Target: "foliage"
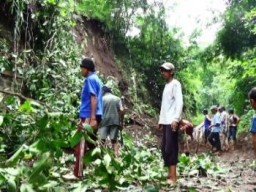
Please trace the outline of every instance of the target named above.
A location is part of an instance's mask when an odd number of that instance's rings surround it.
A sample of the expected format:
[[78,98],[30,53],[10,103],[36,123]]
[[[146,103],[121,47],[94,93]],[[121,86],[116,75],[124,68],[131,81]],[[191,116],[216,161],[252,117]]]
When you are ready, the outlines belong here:
[[[78,34],[73,31],[81,21],[88,21],[94,23],[99,28],[118,57],[130,83],[127,94],[133,106],[133,111],[156,116],[156,111],[149,103],[159,106],[164,83],[160,76],[159,65],[166,61],[174,62],[176,69],[176,78],[182,81],[185,104],[185,117],[188,118],[213,104],[223,104],[227,106],[233,105],[239,114],[247,113],[247,92],[255,83],[255,1],[248,0],[240,1],[233,1],[225,15],[224,27],[219,33],[217,41],[206,49],[202,50],[195,44],[187,48],[183,46],[181,41],[177,38],[175,29],[171,30],[166,23],[165,6],[160,3],[151,4],[144,0],[129,1],[80,0],[44,0],[40,1],[20,0],[7,0],[3,3],[6,7],[6,14],[11,20],[13,26],[14,46],[11,51],[11,43],[4,38],[0,38],[0,71],[10,70],[14,72],[14,76],[21,75],[24,80],[22,90],[14,90],[39,101],[24,101],[11,97],[6,98],[0,113],[0,190],[18,191],[78,191],[105,189],[110,191],[123,190],[132,191],[136,189],[151,191],[156,191],[165,185],[165,175],[166,171],[162,166],[158,148],[143,145],[152,142],[152,138],[147,135],[138,142],[133,141],[129,134],[124,134],[125,145],[121,148],[120,160],[115,158],[113,152],[109,148],[98,143],[98,147],[91,151],[85,156],[84,161],[87,165],[85,172],[87,177],[83,180],[72,182],[65,181],[62,175],[71,172],[72,155],[66,155],[62,152],[75,146],[82,136],[89,142],[93,141],[84,133],[75,132],[75,121],[82,79],[79,78],[79,69],[78,65],[87,41],[76,42]],[[223,170],[216,164],[210,155],[188,156],[180,155],[179,171],[182,178],[207,176],[220,177]],[[113,77],[106,77],[103,82],[111,84],[115,94],[121,96],[117,79]],[[241,130],[248,127],[251,111],[242,116]],[[140,32],[136,35],[130,35],[126,32],[135,27]],[[200,122],[200,116],[194,118],[195,122]],[[85,127],[87,132],[91,132],[91,127]]]
[[[123,190],[138,186],[145,187],[151,184],[159,188],[161,185],[165,185],[165,175],[166,170],[163,168],[160,156],[160,151],[156,148],[149,148],[142,143],[153,142],[150,136],[143,139],[136,144],[128,134],[123,135],[125,144],[120,151],[120,159],[115,159],[112,149],[105,146],[98,145],[94,150],[88,152],[84,159],[84,163],[88,166],[85,171],[87,177],[83,180],[75,183],[63,181],[62,175],[71,171],[69,165],[72,161],[72,156],[62,154],[64,149],[76,145],[82,136],[87,136],[85,140],[91,141],[86,134],[73,134],[75,125],[67,114],[55,113],[50,113],[43,110],[39,104],[27,101],[21,105],[13,98],[8,98],[8,111],[0,115],[4,121],[0,121],[2,129],[1,136],[4,142],[1,146],[1,163],[0,176],[1,190],[7,189],[10,191],[16,191],[19,187],[21,191],[44,191],[50,189],[53,191],[63,190],[61,191],[76,191],[90,189],[98,189],[107,188],[111,191],[118,189]],[[179,169],[183,177],[195,175],[195,170],[204,170],[211,175],[218,169],[211,158],[206,155],[191,157],[187,157],[181,154]],[[85,127],[87,131],[91,132],[90,127]],[[10,121],[14,122],[10,130]],[[14,145],[8,146],[10,142]],[[5,140],[9,137],[12,140]]]
[[251,120],[255,112],[254,110],[250,110],[247,112],[242,116],[241,115],[241,120],[239,124],[238,131],[239,132],[248,132],[251,127]]
[[225,20],[223,29],[219,32],[218,36],[218,40],[222,49],[223,49],[225,55],[226,55],[233,58],[240,57],[241,57],[243,52],[254,47],[256,42],[256,37],[254,33],[246,27],[246,22],[245,18],[247,13],[251,11],[256,6],[255,1],[251,0],[243,0],[241,1],[232,1],[228,9],[225,14]]
[[179,164],[179,173],[184,176],[186,177],[190,177],[195,175],[200,176],[204,176],[215,175],[213,176],[221,175],[223,172],[224,171],[213,162],[213,157],[210,156],[205,154],[197,155],[190,157],[189,157],[184,154],[182,154],[179,159],[180,163]]
[[192,67],[197,67],[197,75],[202,84],[198,91],[199,97],[197,104],[199,109],[208,108],[212,105],[223,105],[227,108],[231,107],[235,108],[236,112],[240,115],[247,113],[248,99],[247,94],[250,89],[256,85],[255,78],[255,50],[254,46],[255,42],[255,34],[253,33],[254,19],[254,9],[255,1],[245,0],[241,1],[231,1],[230,4],[223,17],[224,21],[223,27],[218,33],[216,41],[206,49],[202,50],[195,48],[194,55],[194,59],[195,61]]

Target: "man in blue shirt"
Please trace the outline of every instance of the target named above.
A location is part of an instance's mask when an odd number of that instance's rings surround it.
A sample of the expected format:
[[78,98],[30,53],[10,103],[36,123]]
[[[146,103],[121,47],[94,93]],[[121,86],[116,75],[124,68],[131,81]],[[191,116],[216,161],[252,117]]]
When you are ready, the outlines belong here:
[[[79,120],[78,131],[83,131],[83,124],[89,124],[94,130],[94,134],[88,134],[91,138],[96,141],[97,137],[97,132],[99,123],[100,123],[103,112],[102,86],[102,83],[98,76],[95,73],[95,65],[93,60],[89,58],[86,58],[82,60],[80,67],[81,67],[81,73],[83,77],[85,77],[84,85],[82,91],[81,98],[81,102],[79,112]],[[82,137],[81,140],[75,147],[75,153],[76,161],[74,171],[74,175],[77,177],[83,177],[83,157],[85,153],[88,149],[92,149],[96,146],[88,142]]]
[[212,119],[212,122],[209,128],[211,129],[211,133],[208,139],[211,145],[213,146],[215,152],[216,151],[220,151],[221,149],[220,135],[219,134],[221,130],[221,117],[219,112],[217,106],[212,106],[211,109],[212,114],[214,115]]
[[[254,150],[255,157],[256,155],[256,114],[255,114],[252,119],[252,121],[250,131],[252,134],[252,138]],[[252,108],[256,110],[256,87],[255,87],[253,88],[252,88],[248,95],[249,97],[250,103],[252,107]]]

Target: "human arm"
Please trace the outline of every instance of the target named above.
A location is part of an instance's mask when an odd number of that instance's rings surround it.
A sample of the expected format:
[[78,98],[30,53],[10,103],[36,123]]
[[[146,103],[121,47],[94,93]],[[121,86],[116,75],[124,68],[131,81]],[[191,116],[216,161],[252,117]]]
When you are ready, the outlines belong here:
[[237,115],[235,116],[237,120],[236,123],[236,125],[237,127],[240,121],[240,119]]
[[122,105],[122,101],[121,99],[119,103],[119,107],[120,121],[120,125],[121,129],[123,129],[124,123],[124,113],[125,115],[123,104]]
[[91,94],[90,101],[91,101],[90,104],[91,102],[91,107],[90,120],[90,124],[93,128],[97,128],[96,112],[97,106],[97,98],[96,96]]
[[178,127],[178,123],[180,122],[183,109],[183,98],[181,85],[179,82],[175,85],[174,96],[176,105],[176,109],[174,119],[172,123],[171,124],[173,128],[173,129],[177,129]]
[[96,117],[98,101],[97,95],[99,87],[98,89],[99,85],[100,86],[95,79],[88,78],[86,82],[88,87],[88,91],[90,95],[90,124],[95,130],[97,127],[97,121]]

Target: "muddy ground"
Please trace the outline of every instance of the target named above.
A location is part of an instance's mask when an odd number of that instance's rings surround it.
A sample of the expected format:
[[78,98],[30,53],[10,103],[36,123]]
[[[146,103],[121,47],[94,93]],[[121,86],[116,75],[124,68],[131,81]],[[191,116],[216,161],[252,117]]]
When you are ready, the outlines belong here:
[[[215,191],[250,192],[256,192],[256,159],[254,155],[251,141],[251,137],[250,133],[242,133],[239,134],[236,148],[228,151],[224,151],[219,154],[215,154],[215,162],[224,170],[224,174],[220,177],[200,177],[202,176],[187,178],[180,178],[178,185],[175,189],[168,188],[164,188],[160,190],[161,192],[170,191],[199,191],[206,192]],[[154,142],[149,142],[145,144],[149,146],[159,146],[161,141],[161,131],[156,129],[155,121],[145,120],[148,124],[146,126],[142,127],[136,124],[128,126],[126,129],[129,133],[133,135],[133,138],[139,140],[143,138],[146,134],[150,133],[154,139]],[[195,141],[190,142],[191,149],[190,151],[191,155],[203,153],[211,153],[211,147],[201,142],[198,147],[198,151],[196,154],[197,142]]]

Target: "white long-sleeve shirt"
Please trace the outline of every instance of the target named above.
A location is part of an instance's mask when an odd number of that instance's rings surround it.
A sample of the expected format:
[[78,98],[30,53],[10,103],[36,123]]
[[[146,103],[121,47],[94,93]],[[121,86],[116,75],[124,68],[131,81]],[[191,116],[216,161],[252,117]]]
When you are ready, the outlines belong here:
[[173,121],[179,122],[181,119],[182,112],[183,108],[183,98],[181,85],[179,81],[175,79],[173,79],[173,80],[166,84],[163,92],[162,99],[161,109],[160,113],[159,124],[165,125],[169,125],[172,124]]

